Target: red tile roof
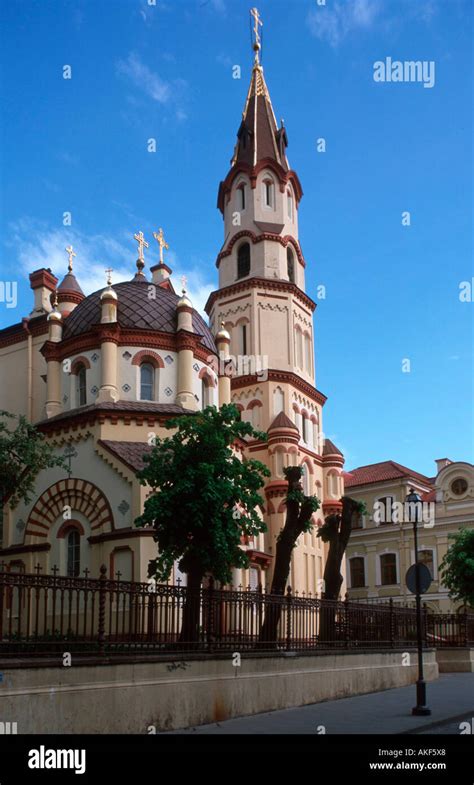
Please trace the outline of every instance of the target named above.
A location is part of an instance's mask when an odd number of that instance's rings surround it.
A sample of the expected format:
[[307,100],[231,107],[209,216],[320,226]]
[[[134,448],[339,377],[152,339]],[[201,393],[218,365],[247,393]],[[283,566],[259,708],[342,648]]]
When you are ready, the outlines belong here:
[[144,467],[143,455],[151,452],[151,446],[146,442],[133,442],[105,440],[99,440],[99,444],[105,447],[111,453],[117,457],[130,468],[134,471],[138,471]]
[[323,455],[332,455],[337,454],[342,456],[343,455],[341,451],[336,447],[332,441],[326,438],[324,442],[323,453]]
[[353,487],[386,481],[404,478],[411,478],[425,485],[429,486],[433,485],[431,479],[421,474],[393,461],[385,461],[356,468],[350,471],[344,473],[344,479],[345,487]]
[[278,414],[270,425],[267,431],[277,428],[290,428],[297,431],[298,430],[297,426],[293,423],[287,415],[283,411]]

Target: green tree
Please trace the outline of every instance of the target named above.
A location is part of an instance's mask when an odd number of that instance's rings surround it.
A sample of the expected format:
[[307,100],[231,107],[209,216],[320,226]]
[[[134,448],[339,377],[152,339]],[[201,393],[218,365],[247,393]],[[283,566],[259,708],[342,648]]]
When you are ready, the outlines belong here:
[[224,584],[230,582],[232,567],[248,568],[249,560],[241,546],[242,536],[253,536],[267,530],[256,509],[262,500],[259,491],[270,472],[262,463],[254,460],[240,460],[232,446],[248,436],[262,440],[267,436],[255,431],[250,423],[242,422],[237,408],[229,403],[219,410],[208,406],[204,411],[168,420],[166,427],[175,431],[170,437],[158,438],[150,454],[144,456],[145,466],[137,475],[141,483],[150,487],[153,492],[145,502],[144,512],[136,521],[137,526],[153,526],[159,555],[149,563],[149,576],[162,581],[168,579],[174,562],[178,560],[180,570],[187,574],[187,586],[181,640],[191,641],[197,638],[199,588],[206,572]]
[[67,469],[66,465],[62,457],[53,455],[53,447],[47,443],[43,434],[22,415],[17,416],[6,411],[0,411],[0,503],[3,507],[8,502],[13,509],[21,500],[27,505],[34,493],[34,485],[36,477],[42,470],[58,466]]
[[[301,478],[304,469],[300,466],[291,466],[284,469],[284,474],[288,484],[286,499],[286,516],[285,525],[278,536],[276,545],[275,562],[270,594],[283,595],[289,576],[291,561],[291,555],[299,536],[304,532],[310,531],[312,526],[312,515],[320,506],[320,500],[315,496],[305,496],[301,486]],[[272,603],[267,602],[265,617],[260,633],[260,640],[266,642],[276,642],[278,627],[281,616],[282,608],[281,602]]]
[[474,607],[474,529],[464,528],[454,534],[449,535],[449,539],[453,541],[439,566],[442,572],[442,582],[449,589],[451,598],[462,601],[465,605]]

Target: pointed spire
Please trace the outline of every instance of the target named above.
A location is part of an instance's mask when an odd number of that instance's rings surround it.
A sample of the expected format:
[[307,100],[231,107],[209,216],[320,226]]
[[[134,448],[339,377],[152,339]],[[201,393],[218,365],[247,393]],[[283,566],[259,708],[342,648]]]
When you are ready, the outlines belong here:
[[259,57],[261,46],[259,29],[263,24],[257,9],[253,8],[250,13],[254,20],[253,37],[253,48],[255,55],[250,84],[242,117],[242,121],[238,133],[238,139],[232,160],[232,166],[238,163],[244,163],[254,167],[261,159],[270,158],[277,162],[286,171],[290,170],[285,151],[288,142],[283,124],[279,130]]

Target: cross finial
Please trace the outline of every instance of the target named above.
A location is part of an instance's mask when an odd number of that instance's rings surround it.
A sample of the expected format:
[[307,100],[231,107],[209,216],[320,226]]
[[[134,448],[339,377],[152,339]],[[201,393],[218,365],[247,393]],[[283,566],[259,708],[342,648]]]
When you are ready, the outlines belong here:
[[255,7],[251,9],[250,13],[254,20],[253,33],[254,37],[253,48],[255,52],[255,65],[259,65],[259,53],[261,49],[261,41],[259,29],[263,24],[258,9]]
[[112,280],[112,276],[113,268],[110,268],[110,267],[106,269],[105,272],[107,274],[107,278],[106,281],[108,286],[111,286]]
[[68,272],[71,273],[73,268],[73,258],[76,257],[76,253],[73,250],[73,249],[72,245],[68,245],[65,249],[68,255]]
[[138,252],[140,261],[144,262],[144,248],[149,248],[149,244],[145,241],[144,236],[142,231],[138,231],[140,232],[134,234],[134,238],[138,243]]
[[169,245],[165,242],[163,230],[160,226],[159,233],[153,232],[153,236],[157,241],[160,248],[160,254],[159,259],[160,263],[163,263],[163,249],[169,250]]
[[183,296],[186,292],[187,276],[183,274],[180,279],[182,287],[182,290]]

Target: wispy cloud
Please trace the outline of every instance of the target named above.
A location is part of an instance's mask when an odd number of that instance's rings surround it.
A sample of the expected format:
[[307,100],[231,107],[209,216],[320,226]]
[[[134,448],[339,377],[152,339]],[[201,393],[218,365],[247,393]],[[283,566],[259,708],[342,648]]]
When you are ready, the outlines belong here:
[[[105,269],[111,266],[113,283],[131,280],[136,271],[135,262],[137,254],[132,234],[118,237],[105,234],[88,235],[71,227],[53,229],[45,223],[25,217],[10,225],[9,239],[6,243],[11,252],[14,267],[22,271],[25,278],[34,270],[43,267],[50,268],[60,281],[67,271],[67,255],[64,248],[71,243],[77,255],[74,260],[74,272],[81,287],[86,295],[103,288],[106,281]],[[215,287],[215,282],[206,278],[202,271],[204,264],[196,262],[190,266],[184,266],[174,252],[167,252],[166,261],[173,271],[172,280],[176,292],[180,294],[182,286],[181,278],[184,274],[187,279],[186,287],[194,308],[204,316],[204,306],[210,293]],[[156,263],[156,250],[151,246],[146,259],[147,267]],[[151,279],[148,268],[144,273]]]
[[335,0],[327,5],[316,6],[307,15],[307,25],[312,35],[336,48],[347,38],[354,33],[371,30],[381,23],[386,30],[413,20],[429,24],[438,11],[438,0],[400,0],[395,14],[393,4],[388,0]]
[[308,13],[307,22],[310,32],[319,39],[327,41],[332,47],[337,47],[351,32],[370,28],[381,9],[380,0],[349,0],[349,2],[338,1],[325,6],[318,6]]
[[157,74],[152,71],[149,67],[140,60],[137,54],[131,52],[128,56],[126,60],[120,60],[117,64],[117,72],[125,77],[154,100],[164,104],[170,100],[171,96],[171,86]]

